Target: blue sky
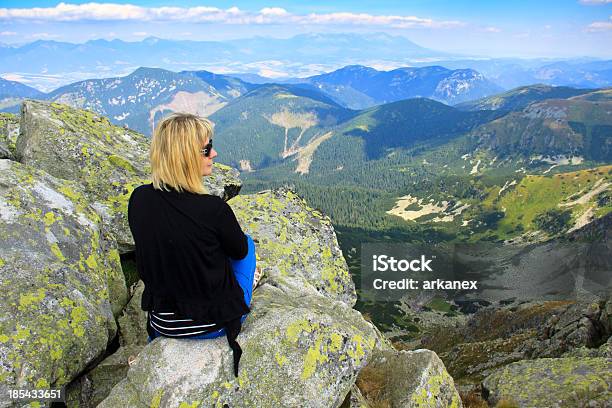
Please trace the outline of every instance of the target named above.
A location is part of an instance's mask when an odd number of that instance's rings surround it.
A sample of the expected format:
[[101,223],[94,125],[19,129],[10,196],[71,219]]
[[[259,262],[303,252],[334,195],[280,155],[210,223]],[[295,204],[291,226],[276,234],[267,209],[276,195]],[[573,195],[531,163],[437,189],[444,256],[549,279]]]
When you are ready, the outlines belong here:
[[612,58],[612,0],[547,0],[531,1],[439,0],[325,1],[315,0],[304,2],[282,0],[222,1],[123,1],[105,2],[67,1],[62,4],[52,1],[2,1],[0,5],[0,43],[21,44],[41,39],[71,42],[81,42],[99,38],[137,41],[149,36],[180,39],[215,40],[246,38],[257,35],[284,38],[306,32],[385,32],[406,37],[420,45],[437,50],[485,56],[554,57],[590,56]]

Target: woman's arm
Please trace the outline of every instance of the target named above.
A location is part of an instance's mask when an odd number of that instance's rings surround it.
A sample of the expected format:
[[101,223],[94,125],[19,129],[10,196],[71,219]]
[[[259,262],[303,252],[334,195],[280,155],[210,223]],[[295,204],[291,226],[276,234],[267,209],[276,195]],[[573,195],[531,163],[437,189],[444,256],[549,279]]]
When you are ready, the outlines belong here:
[[232,209],[226,202],[222,200],[221,208],[218,215],[217,222],[217,230],[220,242],[223,249],[230,258],[238,260],[245,258],[248,252],[248,244],[246,235],[243,232],[238,222]]

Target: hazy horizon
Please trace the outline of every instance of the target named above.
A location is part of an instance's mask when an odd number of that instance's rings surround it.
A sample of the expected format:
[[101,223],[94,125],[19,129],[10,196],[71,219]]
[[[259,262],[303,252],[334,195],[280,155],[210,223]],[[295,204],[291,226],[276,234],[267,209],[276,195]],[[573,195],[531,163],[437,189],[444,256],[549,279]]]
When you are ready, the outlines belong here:
[[184,1],[179,8],[169,1],[131,1],[99,2],[73,1],[66,3],[27,1],[5,1],[0,11],[0,42],[7,44],[25,44],[41,39],[79,44],[95,39],[119,39],[133,43],[150,36],[175,40],[220,41],[253,39],[257,37],[283,39],[306,33],[328,34],[339,33],[369,34],[377,32],[402,36],[426,48],[452,53],[495,58],[573,58],[585,56],[612,59],[612,3],[608,0],[576,0],[531,2],[522,0],[509,3],[480,0],[435,0],[406,3],[394,0],[379,1],[376,5],[354,4],[344,0],[331,2],[314,1],[307,4],[288,0],[272,2],[239,0],[231,3],[212,0],[203,4],[197,1]]

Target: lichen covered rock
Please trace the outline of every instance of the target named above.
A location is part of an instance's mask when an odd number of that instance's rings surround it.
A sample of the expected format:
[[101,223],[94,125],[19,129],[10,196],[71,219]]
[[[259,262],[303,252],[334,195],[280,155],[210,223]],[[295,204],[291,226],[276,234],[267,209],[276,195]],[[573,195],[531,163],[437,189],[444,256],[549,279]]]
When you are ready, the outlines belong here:
[[138,345],[143,346],[147,344],[148,335],[146,329],[147,319],[146,314],[141,308],[141,302],[144,289],[144,282],[138,281],[134,288],[132,296],[118,320],[119,330],[119,341],[121,346],[129,346]]
[[244,353],[240,362],[239,378],[235,378],[232,371],[232,354],[225,337],[204,341],[200,340],[157,338],[141,352],[136,363],[130,368],[126,379],[117,385],[99,407],[178,406],[182,403],[208,407],[221,407],[225,404],[231,407],[338,407],[351,388],[359,371],[367,362],[377,343],[377,337],[371,325],[345,303],[332,300],[318,293],[307,294],[282,290],[269,284],[264,284],[254,292],[250,313],[238,338]]
[[74,182],[57,179],[41,171],[10,160],[0,160],[0,308],[3,312],[0,322],[0,393],[5,396],[7,388],[41,388],[58,387],[67,383],[104,351],[116,332],[113,310],[118,313],[128,300],[118,252],[112,241],[107,241],[99,214],[89,205],[83,193]]
[[209,194],[218,196],[222,198],[226,201],[238,195],[242,186],[242,183],[240,179],[238,170],[228,166],[218,163],[214,163],[213,171],[211,175],[203,178],[205,187],[206,187]]
[[9,159],[14,159],[17,137],[19,133],[19,119],[16,115],[8,113],[0,113],[0,159],[8,158]]
[[291,191],[282,189],[250,195],[239,195],[228,202],[235,213],[244,231],[252,236],[256,244],[259,264],[264,272],[264,282],[289,290],[313,294],[317,292],[336,300],[340,300],[352,307],[356,301],[356,294],[354,284],[348,271],[348,267],[339,247],[334,229],[329,218],[308,206],[305,201]]
[[91,201],[96,203],[96,207],[116,238],[122,253],[134,246],[127,222],[127,203],[132,190],[139,185],[146,183],[150,170],[148,166],[148,142],[144,136],[136,132],[112,125],[109,120],[90,111],[75,109],[65,105],[40,101],[26,100],[21,107],[21,133],[17,143],[17,159],[23,163],[39,168],[58,178],[78,181],[83,187]]
[[483,394],[492,406],[503,399],[514,403],[522,407],[544,408],[565,407],[609,407],[612,400],[612,360],[604,358],[544,358],[540,359],[516,362],[496,371],[486,378],[483,383]]
[[[88,197],[117,241],[121,254],[134,250],[134,245],[127,221],[127,206],[132,190],[142,184],[150,183],[149,140],[143,135],[134,131],[113,125],[108,119],[88,110],[76,109],[66,105],[26,99],[21,108],[21,133],[17,141],[16,158],[21,162],[42,169],[56,177],[79,182],[83,187]],[[240,185],[236,170],[217,165],[214,169],[215,176],[204,179],[212,194],[228,197],[239,191]]]
[[[413,351],[388,351],[376,350],[368,364],[359,375],[357,382],[367,402],[374,406],[388,406],[402,408],[462,407],[462,402],[454,384],[453,378],[449,375],[443,363],[434,351],[423,349]],[[367,391],[376,390],[375,401],[368,400],[369,395]]]

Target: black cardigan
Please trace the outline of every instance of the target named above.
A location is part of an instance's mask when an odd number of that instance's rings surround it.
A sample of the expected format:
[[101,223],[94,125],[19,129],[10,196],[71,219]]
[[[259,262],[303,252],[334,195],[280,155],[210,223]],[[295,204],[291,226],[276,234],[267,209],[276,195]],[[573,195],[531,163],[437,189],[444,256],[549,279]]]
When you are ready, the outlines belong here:
[[234,352],[234,369],[236,377],[241,350],[235,340],[241,329],[240,318],[250,311],[244,300],[244,294],[232,271],[229,258],[242,259],[247,255],[248,249],[247,239],[228,204],[217,196],[196,194],[188,192],[166,191],[154,189],[151,183],[137,187],[133,192],[128,203],[128,220],[136,248],[136,260],[138,273],[145,285],[141,306],[144,311],[173,312],[201,321],[217,323],[225,327],[228,341]]

